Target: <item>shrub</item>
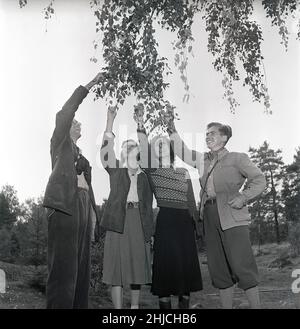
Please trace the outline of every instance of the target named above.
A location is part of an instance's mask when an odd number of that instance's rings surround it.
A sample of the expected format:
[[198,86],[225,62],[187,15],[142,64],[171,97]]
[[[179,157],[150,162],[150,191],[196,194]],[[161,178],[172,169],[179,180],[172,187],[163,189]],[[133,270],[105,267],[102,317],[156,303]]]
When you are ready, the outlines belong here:
[[[107,290],[106,285],[102,283],[102,275],[104,243],[104,237],[100,237],[98,242],[92,243],[91,254],[91,266],[90,295],[97,295],[104,296]],[[27,272],[26,278],[27,277],[26,281],[27,285],[36,290],[40,292],[45,293],[46,289],[47,271],[47,266],[37,266],[39,267],[28,266],[31,270]]]
[[11,262],[11,233],[5,228],[4,228],[0,230],[0,259],[5,262]]
[[0,268],[5,271],[7,281],[13,281],[11,282],[17,281],[21,281],[24,276],[24,270],[22,266],[20,266],[4,262],[0,261]]
[[47,269],[46,266],[39,266],[41,267],[33,268],[31,270],[27,275],[27,277],[26,282],[28,286],[44,294],[45,294],[46,290],[47,273]]
[[297,256],[300,255],[300,222],[296,222],[298,223],[293,223],[289,225],[289,234],[288,232],[289,241],[290,243],[293,256]]
[[98,242],[93,242],[92,244],[91,255],[91,278],[90,285],[91,289],[90,294],[93,295],[100,295],[102,296],[106,294],[106,290],[107,290],[106,286],[102,281],[103,260],[104,248],[104,235],[101,235],[98,240]]

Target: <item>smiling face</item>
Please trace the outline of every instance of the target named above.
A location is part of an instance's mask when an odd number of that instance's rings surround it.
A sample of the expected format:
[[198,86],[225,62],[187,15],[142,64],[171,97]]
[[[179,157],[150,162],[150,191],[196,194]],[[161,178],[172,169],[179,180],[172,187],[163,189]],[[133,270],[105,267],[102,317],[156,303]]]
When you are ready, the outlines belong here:
[[138,168],[139,164],[138,155],[139,157],[139,149],[138,147],[134,147],[134,148],[130,150],[129,154],[127,156],[127,162],[128,168],[132,169],[134,170]]
[[72,124],[70,131],[70,135],[73,140],[73,141],[77,141],[81,136],[81,123],[79,122],[75,119],[73,119]]
[[127,140],[129,141],[125,141],[122,146],[121,157],[122,163],[126,165],[126,167],[127,167],[134,170],[138,168],[139,166],[139,154],[140,152],[138,144],[133,140]]
[[208,127],[206,134],[206,143],[208,148],[212,151],[217,151],[225,146],[225,145],[227,141],[227,136],[220,133],[219,129],[217,126],[213,126],[209,128]]

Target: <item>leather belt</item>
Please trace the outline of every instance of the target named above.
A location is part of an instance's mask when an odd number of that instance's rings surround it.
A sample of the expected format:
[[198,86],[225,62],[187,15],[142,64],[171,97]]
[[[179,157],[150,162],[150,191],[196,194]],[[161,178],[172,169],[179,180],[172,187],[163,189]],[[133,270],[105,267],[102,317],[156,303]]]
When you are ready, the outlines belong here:
[[127,209],[138,208],[139,206],[139,202],[135,202],[129,201],[131,202],[127,202],[127,206],[126,207]]
[[214,199],[207,199],[204,205],[206,206],[207,205],[211,205],[216,204],[216,198],[212,198]]

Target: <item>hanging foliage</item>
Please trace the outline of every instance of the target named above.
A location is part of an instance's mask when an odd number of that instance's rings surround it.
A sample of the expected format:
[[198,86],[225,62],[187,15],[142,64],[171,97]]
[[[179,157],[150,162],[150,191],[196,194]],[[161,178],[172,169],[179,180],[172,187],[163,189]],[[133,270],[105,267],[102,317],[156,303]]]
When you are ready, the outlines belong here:
[[[108,103],[119,106],[123,105],[127,97],[133,94],[144,107],[150,130],[158,126],[163,129],[167,128],[171,105],[165,97],[165,90],[169,87],[168,75],[172,74],[168,59],[160,55],[156,32],[156,28],[169,30],[174,33],[174,40],[172,44],[174,52],[174,62],[179,71],[184,88],[184,101],[189,101],[190,91],[187,74],[188,60],[193,51],[193,35],[192,31],[193,23],[196,19],[204,19],[208,38],[207,47],[208,51],[213,57],[213,66],[222,76],[221,80],[224,88],[224,98],[228,100],[230,110],[234,113],[239,104],[234,95],[234,84],[239,83],[248,88],[254,101],[262,103],[266,111],[270,112],[270,102],[264,69],[261,45],[263,38],[261,26],[253,19],[254,0],[101,0],[91,0],[90,5],[96,19],[96,33],[100,35],[98,41],[93,42],[95,50],[100,48],[105,64],[101,63],[101,68],[105,73],[105,79],[95,87],[96,98],[101,97],[105,98]],[[289,34],[287,24],[289,18],[296,19],[300,9],[300,0],[261,0],[261,5],[273,26],[277,28],[283,44],[287,50]],[[51,0],[44,10],[45,19],[49,19],[54,13],[54,0]],[[20,7],[24,7],[28,0],[19,0]],[[92,61],[97,63],[97,58],[93,56]],[[299,28],[298,39],[300,34]]]

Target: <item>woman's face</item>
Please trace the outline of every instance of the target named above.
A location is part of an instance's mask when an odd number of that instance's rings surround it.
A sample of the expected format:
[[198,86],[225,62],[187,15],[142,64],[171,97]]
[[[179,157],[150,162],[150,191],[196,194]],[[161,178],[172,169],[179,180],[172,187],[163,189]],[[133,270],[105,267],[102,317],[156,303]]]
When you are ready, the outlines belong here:
[[130,151],[127,156],[127,164],[128,168],[133,169],[137,169],[139,165],[138,156],[139,152],[139,148],[137,147],[136,147],[131,150]]
[[139,159],[138,161],[139,151],[140,151],[138,145],[133,141],[126,141],[122,147],[121,156],[124,160],[127,167],[133,169],[137,169],[139,165]]
[[157,139],[156,138],[154,146],[155,154],[156,158],[164,160],[165,159],[170,159],[170,145],[168,139],[164,137],[162,137]]

